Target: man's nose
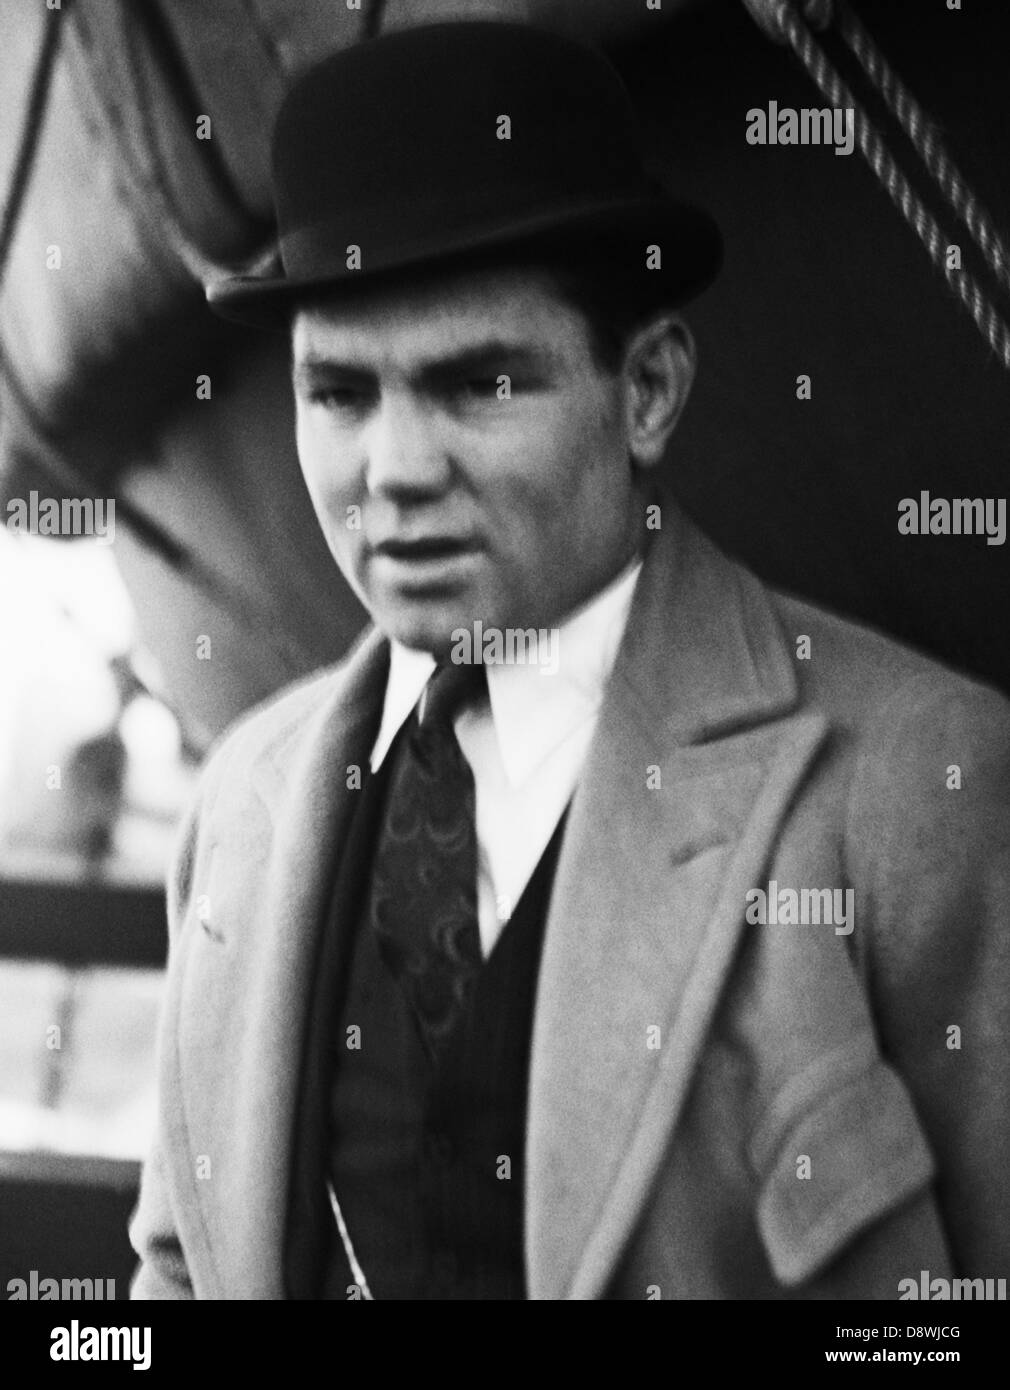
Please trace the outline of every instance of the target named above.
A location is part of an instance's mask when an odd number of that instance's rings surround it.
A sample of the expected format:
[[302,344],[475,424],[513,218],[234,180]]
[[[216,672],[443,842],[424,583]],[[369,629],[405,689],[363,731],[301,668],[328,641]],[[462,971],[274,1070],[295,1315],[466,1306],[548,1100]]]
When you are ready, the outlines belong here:
[[383,397],[368,423],[364,440],[366,459],[366,485],[370,494],[401,497],[407,495],[427,495],[440,492],[446,485],[450,472],[448,457],[430,412],[405,394],[389,393]]

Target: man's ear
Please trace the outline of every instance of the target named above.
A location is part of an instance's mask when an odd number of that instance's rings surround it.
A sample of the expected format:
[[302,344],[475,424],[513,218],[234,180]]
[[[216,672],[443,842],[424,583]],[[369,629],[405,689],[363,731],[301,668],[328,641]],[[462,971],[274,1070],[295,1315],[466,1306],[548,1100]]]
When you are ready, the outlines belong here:
[[660,461],[688,398],[695,375],[696,351],[693,337],[684,320],[674,313],[665,313],[651,319],[631,335],[625,349],[623,372],[625,391],[626,426],[629,451],[635,465],[645,468],[655,467]]

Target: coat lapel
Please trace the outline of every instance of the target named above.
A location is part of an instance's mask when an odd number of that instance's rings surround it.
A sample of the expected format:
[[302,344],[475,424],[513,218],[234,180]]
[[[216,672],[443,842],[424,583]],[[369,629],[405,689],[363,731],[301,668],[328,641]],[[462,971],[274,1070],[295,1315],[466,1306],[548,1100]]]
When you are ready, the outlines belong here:
[[645,1201],[673,1132],[742,927],[746,889],[757,884],[784,807],[825,734],[821,717],[795,714],[797,687],[791,656],[764,590],[747,572],[727,559],[684,519],[666,522],[647,557],[592,746],[573,804],[555,881],[541,968],[532,1047],[527,1165],[526,1235],[531,1298],[594,1298],[602,1292]]
[[[240,1049],[221,1048],[216,1055],[229,1066],[218,1090],[204,1082],[195,1093],[211,1095],[210,1111],[199,1127],[216,1136],[217,1170],[238,1189],[236,1201],[206,1200],[204,1212],[213,1267],[228,1270],[229,1297],[270,1299],[283,1298],[283,1246],[291,1157],[291,1136],[305,1021],[318,939],[332,877],[334,852],[345,832],[353,798],[345,792],[347,765],[367,763],[369,736],[385,685],[388,647],[380,637],[370,633],[307,725],[297,718],[252,769],[253,786],[263,804],[269,833],[239,856],[249,878],[221,897],[239,904],[234,921],[224,923],[225,933],[242,932],[243,948],[234,958],[236,975],[218,1002],[221,1016],[208,1026],[242,1039]],[[213,1114],[214,1096],[241,1096],[241,1125]],[[200,1203],[207,1197],[206,1184],[194,1183],[194,1195]],[[205,1027],[194,1020],[192,1031]]]

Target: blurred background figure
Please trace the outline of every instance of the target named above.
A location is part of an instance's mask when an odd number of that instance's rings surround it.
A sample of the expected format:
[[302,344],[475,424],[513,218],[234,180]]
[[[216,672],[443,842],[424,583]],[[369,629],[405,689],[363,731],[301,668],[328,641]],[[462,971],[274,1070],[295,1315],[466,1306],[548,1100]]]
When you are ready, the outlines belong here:
[[[128,1202],[133,1169],[149,1143],[154,1090],[154,1036],[162,976],[158,967],[161,888],[176,819],[191,787],[197,757],[185,747],[177,719],[141,678],[134,611],[109,549],[88,539],[67,544],[0,529],[0,1149],[0,1171],[7,1177],[0,1199],[5,1249],[0,1274],[20,1278],[48,1263],[57,1278],[65,1261],[66,1220],[55,1220],[61,1201],[84,1185]],[[145,676],[155,679],[154,663],[147,660]],[[143,909],[126,921],[130,905]]]

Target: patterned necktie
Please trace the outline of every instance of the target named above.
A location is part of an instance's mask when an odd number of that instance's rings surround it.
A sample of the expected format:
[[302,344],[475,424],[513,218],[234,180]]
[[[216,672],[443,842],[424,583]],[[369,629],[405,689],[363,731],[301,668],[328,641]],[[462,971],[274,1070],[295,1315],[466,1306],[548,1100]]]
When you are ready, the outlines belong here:
[[483,665],[448,665],[437,667],[425,689],[423,700],[409,719],[391,776],[372,869],[370,916],[385,963],[406,993],[429,1055],[437,1056],[464,1008],[482,960],[477,913],[477,854],[474,779],[451,726],[458,710],[487,690]]

